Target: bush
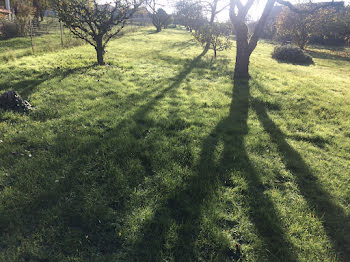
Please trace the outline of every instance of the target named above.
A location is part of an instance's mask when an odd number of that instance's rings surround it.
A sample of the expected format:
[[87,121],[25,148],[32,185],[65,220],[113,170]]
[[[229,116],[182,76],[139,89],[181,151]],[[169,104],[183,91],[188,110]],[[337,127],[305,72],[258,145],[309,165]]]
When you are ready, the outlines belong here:
[[0,37],[3,38],[10,38],[15,37],[20,35],[19,28],[17,24],[13,22],[8,21],[3,19],[0,19]]
[[272,54],[272,58],[273,58],[279,61],[296,64],[307,65],[313,64],[313,61],[311,56],[307,54],[301,49],[297,47],[290,45],[287,45],[283,46],[276,46],[273,53]]

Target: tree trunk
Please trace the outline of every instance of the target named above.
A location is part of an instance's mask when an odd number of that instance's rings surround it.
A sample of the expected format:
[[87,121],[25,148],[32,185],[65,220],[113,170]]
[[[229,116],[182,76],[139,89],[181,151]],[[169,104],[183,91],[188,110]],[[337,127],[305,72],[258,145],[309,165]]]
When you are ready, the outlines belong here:
[[251,52],[249,47],[248,38],[248,29],[244,22],[243,22],[236,25],[235,24],[236,30],[236,43],[237,47],[236,56],[236,61],[234,74],[234,78],[237,79],[246,79],[250,77],[249,74],[249,63]]
[[247,13],[253,2],[248,1],[249,5],[242,7],[237,6],[239,12],[237,16],[235,13],[236,4],[235,0],[231,0],[230,5],[230,19],[236,30],[236,42],[237,48],[235,69],[234,76],[235,79],[244,78],[246,79],[250,77],[249,74],[249,62],[250,56],[253,51],[256,47],[261,34],[268,19],[270,13],[274,5],[276,0],[268,0],[264,8],[264,10],[254,30],[254,33],[248,41],[248,28],[245,22],[246,17]]
[[102,42],[102,37],[97,37],[96,42],[96,48],[95,48],[97,53],[97,57],[98,65],[105,65],[104,59],[103,55],[104,57],[104,50]]

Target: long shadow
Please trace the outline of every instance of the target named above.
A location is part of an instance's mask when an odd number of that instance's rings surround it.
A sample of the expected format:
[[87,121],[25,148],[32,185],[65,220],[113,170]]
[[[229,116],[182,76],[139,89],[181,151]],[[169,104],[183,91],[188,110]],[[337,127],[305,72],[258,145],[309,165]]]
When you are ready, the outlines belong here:
[[170,44],[170,48],[177,49],[181,49],[179,50],[183,49],[190,48],[190,47],[198,45],[193,39],[192,39],[188,41],[176,42],[171,42]]
[[[113,254],[118,252],[122,244],[121,239],[115,237],[116,230],[115,226],[122,218],[125,205],[132,191],[127,189],[142,182],[143,176],[122,178],[115,175],[109,175],[110,169],[116,172],[113,168],[125,165],[121,152],[108,162],[113,164],[106,165],[102,162],[104,154],[99,152],[111,148],[116,137],[123,137],[122,132],[126,130],[130,133],[136,133],[144,127],[141,120],[145,119],[147,115],[154,107],[157,102],[171,92],[176,90],[184,79],[194,68],[205,52],[191,61],[175,76],[171,79],[172,83],[154,96],[149,99],[147,103],[139,107],[132,116],[123,121],[112,129],[107,130],[100,136],[89,136],[88,140],[80,135],[62,130],[57,135],[55,143],[48,148],[48,153],[53,154],[54,161],[46,163],[40,170],[48,173],[44,180],[43,175],[35,173],[31,177],[31,183],[36,185],[37,191],[28,199],[19,198],[13,202],[10,196],[4,199],[6,203],[0,213],[0,234],[5,236],[13,230],[19,231],[24,230],[27,237],[35,233],[51,208],[58,209],[56,213],[61,218],[56,221],[51,221],[52,225],[57,227],[56,223],[61,223],[58,230],[48,237],[48,245],[68,254],[76,252],[82,245],[80,240],[86,236],[90,237],[84,240],[91,249],[90,253]],[[86,209],[83,205],[91,205],[84,200],[84,186],[90,187],[94,193],[97,186],[109,192],[110,205],[106,206],[97,204],[94,212],[86,214],[82,210]],[[126,154],[135,154],[135,158],[140,158],[145,170],[144,176],[153,174],[152,168],[147,158],[143,158],[137,148],[133,148]],[[15,186],[27,190],[25,183],[25,177],[11,178],[9,174],[8,186]],[[51,171],[58,171],[52,172],[62,176],[57,183],[52,184]],[[22,162],[20,158],[3,166],[9,171],[14,164]],[[137,123],[129,129],[124,128],[124,123],[133,121]],[[146,91],[137,97],[139,100],[151,95],[150,91]],[[34,167],[40,164],[38,159],[34,158],[29,162]],[[110,209],[118,211],[117,221]],[[96,155],[96,159],[89,161],[90,155]],[[40,257],[29,257],[37,262]],[[69,245],[64,241],[72,241]],[[68,74],[58,74],[63,77]],[[126,107],[131,110],[131,105]]]
[[309,50],[307,50],[307,54],[308,52],[312,57],[322,59],[340,60],[345,61],[350,61],[350,55],[347,57],[339,55],[327,53],[315,51]]
[[[18,92],[22,96],[26,99],[33,93],[37,91],[36,88],[41,84],[52,79],[57,78],[61,81],[68,77],[70,75],[76,73],[83,73],[87,70],[95,66],[95,64],[91,64],[83,67],[78,67],[71,69],[62,69],[58,68],[45,72],[34,73],[30,72],[25,75],[31,75],[31,79],[27,79],[18,81],[13,81],[10,83],[6,82],[0,83],[0,92],[4,91],[13,90]],[[22,71],[21,74],[25,74]]]
[[273,142],[277,145],[283,160],[289,170],[295,177],[302,196],[303,195],[311,209],[315,211],[318,217],[321,221],[327,234],[333,242],[337,255],[345,261],[350,261],[350,218],[345,214],[344,210],[333,201],[331,196],[318,181],[317,178],[298,152],[291,146],[287,142],[286,137],[278,126],[272,121],[267,112],[265,105],[260,100],[255,100],[252,105],[257,114],[259,119],[263,126],[266,132],[268,132]]
[[[296,261],[291,250],[291,245],[286,238],[277,212],[271,199],[264,194],[264,188],[259,175],[251,164],[244,145],[244,138],[248,130],[247,122],[249,103],[249,83],[245,81],[235,81],[233,98],[231,103],[229,116],[222,120],[217,125],[203,142],[197,171],[185,184],[179,191],[173,192],[169,198],[164,199],[151,220],[146,223],[143,228],[143,238],[139,240],[135,249],[136,257],[144,257],[144,261],[160,261],[161,256],[166,252],[165,247],[166,238],[171,226],[175,223],[178,228],[177,237],[178,241],[174,244],[175,248],[171,251],[174,261],[198,261],[198,256],[209,261],[210,257],[198,253],[195,248],[196,242],[201,231],[201,219],[207,203],[214,197],[219,187],[223,185],[229,180],[233,172],[238,172],[242,174],[247,182],[248,188],[246,195],[250,217],[256,228],[260,238],[264,241],[266,250],[268,250],[265,255],[268,261]],[[226,261],[233,252],[227,247],[219,247],[219,261]],[[224,143],[224,149],[219,163],[215,163],[215,150],[220,141]]]

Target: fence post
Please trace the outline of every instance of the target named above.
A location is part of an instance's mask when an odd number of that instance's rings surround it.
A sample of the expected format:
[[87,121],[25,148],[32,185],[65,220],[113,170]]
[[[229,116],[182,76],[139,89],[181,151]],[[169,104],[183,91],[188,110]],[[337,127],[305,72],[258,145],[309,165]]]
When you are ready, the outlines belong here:
[[60,25],[60,29],[61,39],[61,45],[63,49],[63,30],[62,23],[63,22],[59,21]]
[[29,18],[30,20],[29,19],[30,25],[30,31],[31,45],[33,54],[34,54],[34,50],[33,37],[33,25],[31,17]]

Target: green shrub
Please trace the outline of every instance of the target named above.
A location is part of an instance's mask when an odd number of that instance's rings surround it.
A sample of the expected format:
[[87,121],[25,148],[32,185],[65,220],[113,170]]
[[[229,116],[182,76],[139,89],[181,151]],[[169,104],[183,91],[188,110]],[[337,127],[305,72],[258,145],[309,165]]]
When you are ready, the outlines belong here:
[[276,46],[273,53],[272,54],[272,58],[273,58],[279,61],[284,62],[296,64],[307,65],[313,64],[313,61],[311,56],[307,54],[301,49],[297,47],[290,45],[286,45],[284,46]]
[[17,24],[13,22],[8,21],[3,19],[0,19],[0,38],[6,38],[4,39],[15,37],[20,35],[19,29]]

